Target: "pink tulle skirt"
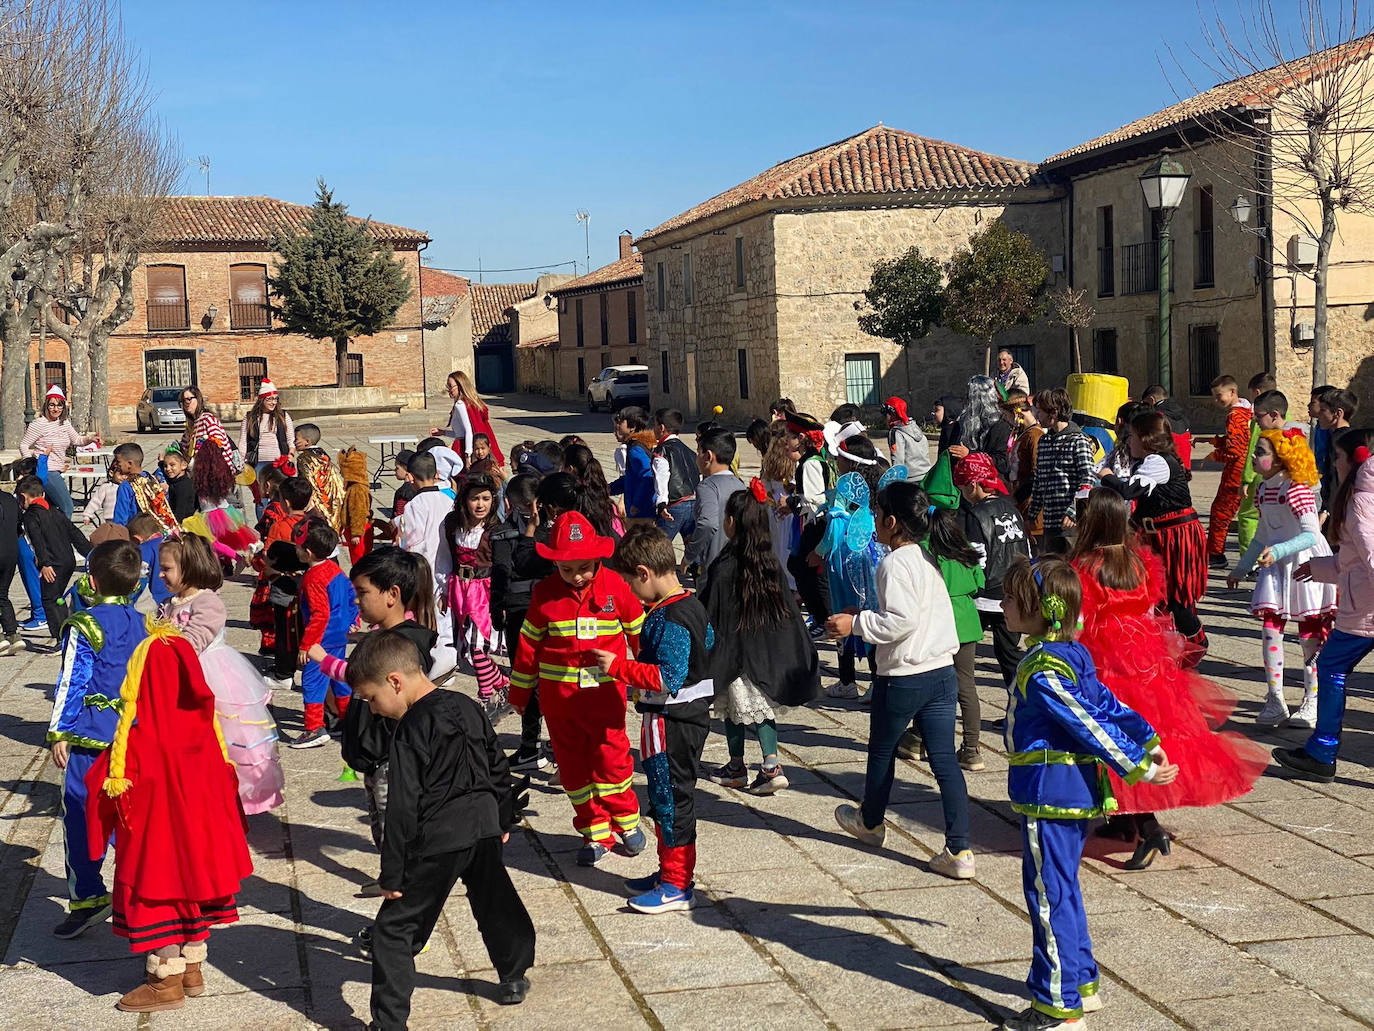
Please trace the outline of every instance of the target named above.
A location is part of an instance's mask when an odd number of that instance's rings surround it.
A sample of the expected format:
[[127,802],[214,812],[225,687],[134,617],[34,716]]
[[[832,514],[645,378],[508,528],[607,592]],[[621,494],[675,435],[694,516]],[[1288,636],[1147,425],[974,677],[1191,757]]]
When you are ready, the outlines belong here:
[[270,688],[248,660],[225,642],[221,636],[199,656],[205,677],[215,696],[216,713],[228,753],[237,770],[240,798],[246,814],[265,812],[282,804],[284,781],[277,754],[278,732],[269,708]]
[[497,651],[498,640],[492,625],[490,611],[490,588],[491,582],[489,578],[465,580],[452,576],[448,585],[448,603],[455,630],[455,644],[460,637],[471,651]]

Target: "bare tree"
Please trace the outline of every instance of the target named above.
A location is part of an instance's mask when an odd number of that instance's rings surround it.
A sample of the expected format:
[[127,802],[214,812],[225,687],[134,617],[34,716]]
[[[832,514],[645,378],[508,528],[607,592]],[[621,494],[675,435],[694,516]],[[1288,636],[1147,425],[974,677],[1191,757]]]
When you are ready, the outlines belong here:
[[[1374,95],[1370,81],[1374,25],[1355,0],[1298,0],[1298,4],[1253,0],[1228,21],[1215,10],[1203,23],[1203,47],[1192,50],[1192,57],[1223,83],[1206,123],[1222,147],[1192,150],[1218,179],[1255,195],[1261,206],[1283,214],[1317,243],[1314,264],[1287,266],[1291,274],[1310,277],[1314,288],[1313,385],[1328,382],[1328,293],[1331,252],[1342,213],[1374,211]],[[1279,242],[1270,238],[1270,260],[1273,264]],[[1202,92],[1187,74],[1191,94]],[[1276,261],[1288,264],[1281,251]]]
[[1086,301],[1087,289],[1075,290],[1071,284],[1066,284],[1062,289],[1050,295],[1051,320],[1067,327],[1071,330],[1075,372],[1082,373],[1083,367],[1080,344],[1080,330],[1091,326],[1097,312]]

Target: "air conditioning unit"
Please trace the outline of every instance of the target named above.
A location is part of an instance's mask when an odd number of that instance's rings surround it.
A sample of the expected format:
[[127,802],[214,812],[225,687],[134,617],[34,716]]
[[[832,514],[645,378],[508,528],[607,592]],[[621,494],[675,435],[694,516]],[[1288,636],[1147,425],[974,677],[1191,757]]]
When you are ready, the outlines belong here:
[[1298,347],[1307,346],[1313,346],[1315,342],[1315,325],[1311,322],[1302,322],[1294,325],[1292,331],[1293,345]]
[[1317,263],[1318,240],[1309,234],[1298,234],[1289,238],[1287,245],[1287,257],[1289,266],[1297,268],[1310,268]]

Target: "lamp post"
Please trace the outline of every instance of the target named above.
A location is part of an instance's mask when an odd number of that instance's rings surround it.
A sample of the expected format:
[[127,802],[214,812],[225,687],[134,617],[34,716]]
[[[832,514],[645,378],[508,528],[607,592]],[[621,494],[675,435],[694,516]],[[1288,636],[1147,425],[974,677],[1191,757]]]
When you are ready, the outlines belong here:
[[1170,266],[1171,261],[1169,228],[1173,214],[1182,202],[1190,177],[1180,164],[1165,153],[1143,171],[1139,180],[1148,208],[1158,213],[1159,229],[1159,302],[1157,356],[1159,381],[1169,393],[1173,393],[1171,370]]

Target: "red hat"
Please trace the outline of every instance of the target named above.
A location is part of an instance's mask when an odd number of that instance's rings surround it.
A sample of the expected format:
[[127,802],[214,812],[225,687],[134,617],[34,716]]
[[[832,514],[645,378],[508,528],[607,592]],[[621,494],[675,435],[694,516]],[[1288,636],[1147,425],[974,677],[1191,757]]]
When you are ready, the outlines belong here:
[[990,456],[983,452],[971,452],[956,462],[953,469],[953,481],[955,486],[976,484],[992,493],[1006,495],[1008,491],[1001,478]]
[[615,543],[611,538],[599,536],[589,521],[581,513],[570,511],[562,514],[553,523],[551,544],[536,543],[536,551],[542,557],[554,562],[569,561],[603,560],[610,558],[614,551]]
[[910,422],[906,403],[902,398],[893,396],[887,399],[883,404],[883,410],[888,414],[897,418],[904,424]]

